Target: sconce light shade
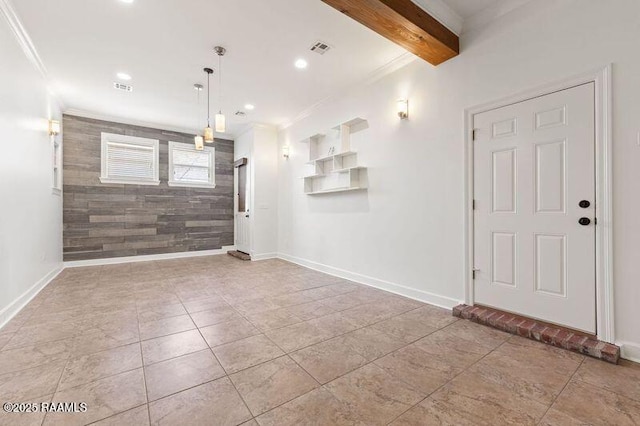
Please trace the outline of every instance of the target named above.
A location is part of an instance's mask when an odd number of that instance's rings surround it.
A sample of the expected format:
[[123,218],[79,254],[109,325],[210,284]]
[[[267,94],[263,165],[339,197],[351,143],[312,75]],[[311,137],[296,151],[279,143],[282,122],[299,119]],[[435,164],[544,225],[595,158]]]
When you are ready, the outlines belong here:
[[214,132],[212,128],[208,126],[204,130],[204,142],[209,143],[213,143],[214,141]]
[[397,101],[397,112],[399,117],[404,120],[404,119],[408,119],[408,112],[409,114],[408,107],[408,100],[404,99],[402,99]]
[[225,116],[221,113],[217,113],[215,117],[215,128],[216,132],[221,133],[227,132],[226,131],[226,120]]
[[60,133],[61,129],[61,125],[59,121],[55,120],[49,120],[49,135],[54,136],[58,135]]
[[283,148],[283,157],[288,159],[290,154],[290,149],[289,145],[284,145]]
[[195,148],[196,150],[200,151],[204,149],[204,139],[202,136],[198,135],[197,134],[194,138]]

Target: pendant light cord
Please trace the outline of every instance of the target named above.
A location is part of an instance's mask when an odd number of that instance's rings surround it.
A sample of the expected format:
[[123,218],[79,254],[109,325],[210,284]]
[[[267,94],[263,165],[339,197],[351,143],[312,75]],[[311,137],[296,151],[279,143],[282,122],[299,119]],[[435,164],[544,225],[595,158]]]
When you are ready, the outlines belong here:
[[222,78],[221,59],[222,55],[219,54],[219,65],[218,69],[219,75],[219,113],[221,113],[222,99]]
[[208,86],[207,105],[207,127],[210,127],[210,73],[207,73],[208,79]]

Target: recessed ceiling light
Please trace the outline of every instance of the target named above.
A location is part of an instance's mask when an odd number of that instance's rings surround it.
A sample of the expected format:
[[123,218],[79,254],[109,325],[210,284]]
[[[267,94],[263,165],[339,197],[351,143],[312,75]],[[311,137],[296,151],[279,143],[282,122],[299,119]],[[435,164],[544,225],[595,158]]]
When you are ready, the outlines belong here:
[[128,81],[132,79],[132,77],[128,74],[127,73],[119,72],[118,74],[117,72],[117,77],[121,80]]
[[255,106],[252,104],[245,104],[244,109],[245,107],[245,109],[250,111],[255,109]]
[[299,59],[294,63],[295,67],[299,69],[303,69],[307,68],[308,64],[308,62],[304,59]]

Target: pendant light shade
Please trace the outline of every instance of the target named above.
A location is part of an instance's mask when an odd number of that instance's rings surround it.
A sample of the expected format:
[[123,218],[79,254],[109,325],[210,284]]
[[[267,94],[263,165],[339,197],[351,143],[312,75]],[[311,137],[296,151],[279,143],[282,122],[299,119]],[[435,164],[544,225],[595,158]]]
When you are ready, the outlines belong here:
[[214,143],[214,134],[213,130],[210,125],[210,77],[214,70],[210,68],[204,68],[204,70],[207,74],[207,127],[203,130],[204,138],[204,142],[209,143]]
[[197,134],[194,138],[195,148],[196,150],[200,151],[204,150],[204,139],[202,136],[198,135]]
[[226,54],[226,48],[217,45],[214,49],[215,53],[218,55],[219,59],[218,75],[219,79],[219,105],[220,109],[218,114],[216,114],[215,119],[215,128],[216,132],[221,133],[226,132],[226,119],[224,115],[221,110],[222,106],[222,81],[221,58]]
[[215,131],[219,133],[223,133],[226,132],[226,120],[225,116],[221,113],[217,113],[215,117]]

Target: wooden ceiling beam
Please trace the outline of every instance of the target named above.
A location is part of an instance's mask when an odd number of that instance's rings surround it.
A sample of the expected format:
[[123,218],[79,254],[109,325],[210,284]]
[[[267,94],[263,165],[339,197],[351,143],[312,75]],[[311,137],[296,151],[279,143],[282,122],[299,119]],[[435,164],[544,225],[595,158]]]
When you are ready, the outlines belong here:
[[421,58],[432,64],[437,65],[459,54],[459,37],[452,32],[432,16],[410,0],[322,0],[322,1]]

